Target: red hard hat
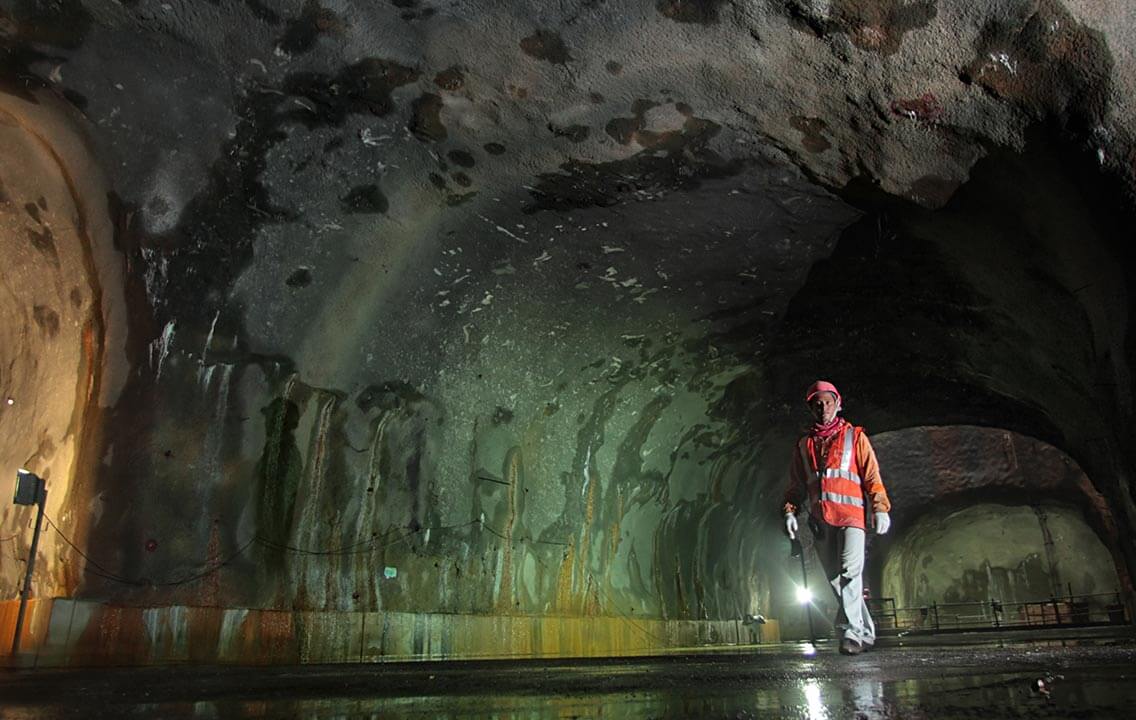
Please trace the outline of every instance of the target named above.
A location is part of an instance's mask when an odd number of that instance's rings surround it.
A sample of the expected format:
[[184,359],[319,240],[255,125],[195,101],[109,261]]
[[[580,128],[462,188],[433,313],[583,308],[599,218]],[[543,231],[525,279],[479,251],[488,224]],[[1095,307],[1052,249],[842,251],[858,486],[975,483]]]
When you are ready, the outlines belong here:
[[840,393],[834,385],[828,381],[818,380],[810,386],[806,394],[806,402],[811,401],[814,396],[822,392],[829,392],[835,395],[838,403],[842,400]]

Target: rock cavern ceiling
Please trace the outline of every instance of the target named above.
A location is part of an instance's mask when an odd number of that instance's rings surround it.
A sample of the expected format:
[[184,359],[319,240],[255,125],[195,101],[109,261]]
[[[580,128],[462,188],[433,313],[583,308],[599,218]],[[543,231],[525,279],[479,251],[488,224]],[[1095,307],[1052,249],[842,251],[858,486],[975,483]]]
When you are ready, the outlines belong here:
[[[0,197],[4,250],[0,346],[0,454],[6,467],[29,466],[49,479],[49,515],[93,560],[84,564],[58,534],[46,534],[39,591],[135,603],[463,612],[634,613],[657,617],[728,618],[779,607],[786,542],[778,535],[778,501],[791,439],[801,426],[800,388],[824,375],[845,389],[848,416],[875,433],[936,424],[1001,427],[1055,446],[1081,465],[1101,500],[1089,525],[1132,537],[1130,260],[1136,6],[1082,0],[667,0],[530,3],[419,0],[294,2],[10,1],[0,3]],[[23,545],[0,558],[0,588],[14,596]],[[0,508],[4,537],[23,527],[24,510]],[[1136,569],[1136,547],[1111,547],[1120,570]],[[902,505],[904,478],[888,480]]]

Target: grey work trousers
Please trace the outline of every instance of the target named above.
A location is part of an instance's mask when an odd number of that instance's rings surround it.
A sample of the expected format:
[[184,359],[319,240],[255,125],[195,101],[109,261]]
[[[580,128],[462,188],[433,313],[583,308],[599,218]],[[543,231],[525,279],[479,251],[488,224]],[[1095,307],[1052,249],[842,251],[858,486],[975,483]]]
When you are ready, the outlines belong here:
[[823,524],[822,537],[816,539],[816,550],[827,579],[831,586],[838,604],[838,609],[835,624],[840,637],[854,640],[864,645],[874,645],[876,637],[874,624],[863,596],[863,572],[865,565],[865,530],[852,527],[835,527]]

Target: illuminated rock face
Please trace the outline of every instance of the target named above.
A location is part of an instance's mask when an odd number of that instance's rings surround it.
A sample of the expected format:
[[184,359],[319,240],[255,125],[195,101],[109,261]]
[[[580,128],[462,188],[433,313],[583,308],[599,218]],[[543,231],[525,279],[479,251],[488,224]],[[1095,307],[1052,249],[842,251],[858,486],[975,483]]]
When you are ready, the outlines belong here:
[[[106,206],[90,201],[106,193],[101,171],[82,140],[77,117],[66,105],[46,96],[39,103],[6,94],[0,105],[0,155],[5,163],[0,193],[0,239],[4,300],[0,308],[0,361],[3,390],[0,399],[0,463],[11,490],[17,468],[28,467],[48,481],[47,511],[52,519],[84,532],[99,520],[102,509],[96,474],[102,427],[99,407],[111,403],[123,384],[126,368],[121,346],[125,319],[121,270],[114,255]],[[0,590],[6,598],[16,595],[24,574],[24,561],[31,538],[29,509],[5,502],[0,511],[7,548],[0,563]],[[33,588],[37,595],[53,595],[74,587],[82,570],[63,554],[56,537],[41,547]]]
[[921,607],[936,602],[1025,602],[1055,597],[1132,591],[1111,508],[1074,460],[1050,445],[1006,431],[968,426],[905,429],[876,436],[879,454],[893,480],[893,489],[909,503],[894,512],[898,532],[874,542],[875,572],[881,596],[894,597],[898,607]]
[[[53,530],[45,536],[43,592],[124,603],[321,610],[598,615],[725,619],[780,610],[789,597],[777,509],[793,437],[805,424],[799,392],[819,375],[845,389],[847,416],[876,433],[927,425],[984,424],[1039,438],[1077,459],[1104,504],[1090,520],[1121,570],[1132,570],[1132,484],[1127,191],[1131,186],[1132,12],[1085,2],[790,2],[574,3],[536,16],[527,4],[394,2],[349,10],[337,3],[64,3],[50,12],[19,5],[0,18],[8,47],[3,107],[67,121],[87,144],[4,124],[1,210],[4,226],[3,390],[19,402],[0,409],[2,462],[50,472],[51,516],[93,562],[84,562]],[[897,519],[914,524],[935,505],[932,496],[906,502],[897,476]],[[26,510],[2,509],[2,537],[25,532]],[[89,165],[70,186],[50,168],[82,158]],[[0,588],[12,597],[21,566],[4,558]],[[1006,492],[1021,505],[1033,488],[1029,478]]]
[[[1034,507],[979,504],[922,521],[906,538],[905,543],[885,569],[882,588],[886,597],[894,597],[898,607],[921,607],[933,603],[988,602],[991,598],[1008,603],[1031,602],[1053,597],[1111,594],[1119,591],[1116,573],[1106,549],[1077,513],[1061,507]],[[1048,536],[1051,553],[1046,554]]]

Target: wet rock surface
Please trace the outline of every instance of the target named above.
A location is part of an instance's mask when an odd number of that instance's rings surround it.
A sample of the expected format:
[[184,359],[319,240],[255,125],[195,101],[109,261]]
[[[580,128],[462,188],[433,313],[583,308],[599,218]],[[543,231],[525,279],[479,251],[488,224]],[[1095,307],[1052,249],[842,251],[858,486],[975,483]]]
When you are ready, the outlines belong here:
[[[1123,569],[1136,567],[1132,528],[1130,222],[1136,17],[1120,6],[1050,0],[973,3],[870,1],[567,3],[536,15],[527,4],[392,2],[357,8],[312,0],[283,3],[74,2],[14,3],[0,10],[2,108],[46,107],[84,139],[68,146],[43,123],[37,151],[72,168],[72,213],[48,197],[48,180],[6,164],[0,175],[6,247],[3,390],[20,404],[0,407],[4,466],[29,465],[52,480],[52,519],[35,592],[149,606],[198,603],[305,610],[601,614],[722,619],[790,610],[776,510],[793,436],[804,424],[799,389],[820,374],[845,388],[847,416],[876,433],[928,425],[988,425],[1036,438],[1077,461],[1095,492],[1084,513]],[[0,589],[13,596],[27,544],[24,510],[3,510]],[[939,497],[914,486],[896,516],[916,521]],[[982,476],[972,486],[1029,494],[1039,485]],[[65,377],[68,393],[39,391]]]

